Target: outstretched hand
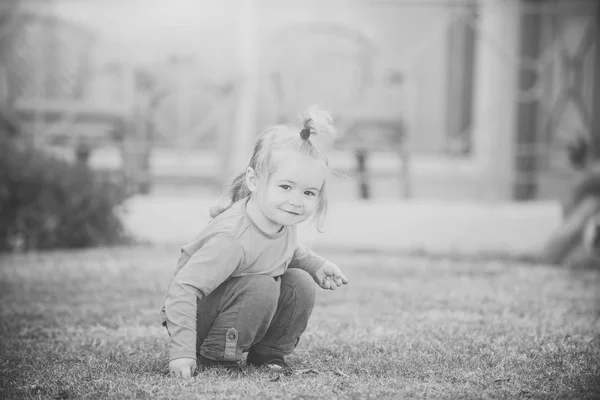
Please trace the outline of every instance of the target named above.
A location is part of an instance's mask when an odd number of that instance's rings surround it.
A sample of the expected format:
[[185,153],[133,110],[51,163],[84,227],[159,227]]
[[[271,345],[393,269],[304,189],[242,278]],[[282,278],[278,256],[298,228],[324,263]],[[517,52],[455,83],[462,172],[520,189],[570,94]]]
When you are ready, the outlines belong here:
[[169,367],[170,375],[177,377],[190,378],[192,377],[197,365],[195,359],[189,358],[179,358],[169,361]]
[[314,279],[319,286],[324,289],[329,290],[333,290],[337,289],[337,287],[348,284],[348,280],[342,273],[339,267],[335,264],[331,262],[327,261],[317,270]]

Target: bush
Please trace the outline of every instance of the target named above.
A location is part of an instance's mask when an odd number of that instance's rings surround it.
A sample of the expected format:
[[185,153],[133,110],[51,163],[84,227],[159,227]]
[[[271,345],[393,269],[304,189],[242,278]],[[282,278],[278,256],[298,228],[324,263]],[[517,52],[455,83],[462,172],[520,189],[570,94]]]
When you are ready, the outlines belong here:
[[52,156],[32,146],[26,146],[0,133],[0,251],[29,250],[67,248],[76,248],[120,244],[127,241],[122,223],[116,213],[116,207],[125,200],[125,191],[114,183],[100,177],[85,165],[71,163]]

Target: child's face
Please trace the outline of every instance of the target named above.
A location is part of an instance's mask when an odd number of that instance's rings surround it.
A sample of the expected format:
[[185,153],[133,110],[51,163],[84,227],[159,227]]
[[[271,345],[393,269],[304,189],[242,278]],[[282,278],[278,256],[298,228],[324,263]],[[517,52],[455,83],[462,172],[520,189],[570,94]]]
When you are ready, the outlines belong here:
[[273,162],[276,167],[274,172],[270,174],[268,178],[260,177],[256,180],[256,190],[253,194],[262,213],[266,218],[265,222],[269,223],[271,228],[278,228],[282,225],[288,226],[297,224],[306,220],[313,214],[317,206],[320,192],[323,186],[327,173],[327,167],[324,161],[292,151],[278,151],[273,154]]

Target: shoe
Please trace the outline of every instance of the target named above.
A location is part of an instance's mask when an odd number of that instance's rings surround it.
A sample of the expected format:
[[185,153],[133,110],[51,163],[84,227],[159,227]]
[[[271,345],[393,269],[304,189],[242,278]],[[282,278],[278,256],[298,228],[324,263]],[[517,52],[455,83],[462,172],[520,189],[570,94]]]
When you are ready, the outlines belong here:
[[266,366],[271,369],[284,370],[288,370],[292,368],[285,362],[283,357],[279,356],[267,355],[263,355],[250,351],[247,358],[247,364],[252,365],[257,367]]
[[233,361],[215,360],[207,358],[202,355],[198,355],[198,364],[204,368],[212,367],[216,367],[223,368],[231,370],[240,370],[244,369],[242,365],[238,362]]

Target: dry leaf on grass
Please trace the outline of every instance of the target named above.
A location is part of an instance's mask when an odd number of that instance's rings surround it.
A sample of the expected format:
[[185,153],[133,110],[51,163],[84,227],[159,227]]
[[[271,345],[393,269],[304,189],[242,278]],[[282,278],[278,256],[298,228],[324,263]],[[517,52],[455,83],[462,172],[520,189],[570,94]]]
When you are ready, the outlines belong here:
[[315,369],[309,368],[311,369],[305,369],[299,370],[295,372],[295,375],[301,375],[310,373],[319,374],[319,373],[320,372]]

